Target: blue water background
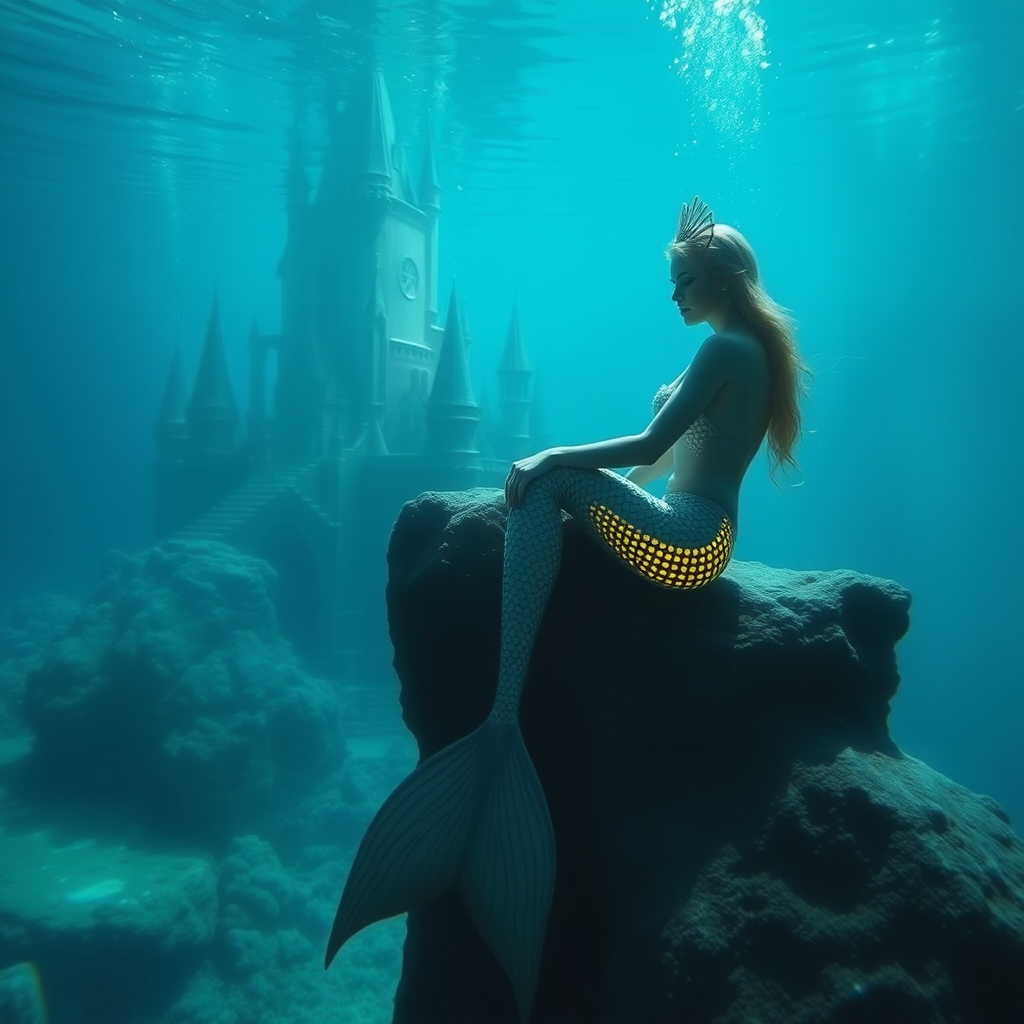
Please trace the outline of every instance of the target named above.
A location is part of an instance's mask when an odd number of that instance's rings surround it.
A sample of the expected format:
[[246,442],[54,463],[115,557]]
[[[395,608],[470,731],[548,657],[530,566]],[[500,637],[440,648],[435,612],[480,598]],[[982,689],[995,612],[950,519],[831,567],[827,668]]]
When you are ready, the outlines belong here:
[[755,244],[769,290],[798,317],[800,345],[815,373],[798,473],[776,490],[760,456],[744,485],[737,557],[808,570],[847,568],[896,580],[913,592],[912,628],[897,650],[903,679],[890,724],[899,746],[972,789],[994,795],[1021,831],[1024,815],[1024,616],[1021,441],[1024,400],[1024,191],[1024,4],[940,0],[675,2],[675,22],[645,0],[382,4],[208,2],[7,0],[0,13],[0,612],[35,592],[89,593],[106,549],[139,550],[151,543],[153,424],[176,335],[192,376],[216,287],[236,392],[244,401],[246,336],[254,316],[263,332],[277,331],[288,139],[298,109],[310,142],[313,183],[324,139],[322,112],[335,101],[354,47],[377,47],[415,167],[428,114],[433,119],[442,199],[442,296],[455,269],[466,304],[477,395],[496,395],[495,370],[516,295],[525,345],[540,374],[550,432],[562,444],[640,431],[655,387],[680,373],[708,328],[683,329],[673,306],[662,251],[682,201],[697,193]]

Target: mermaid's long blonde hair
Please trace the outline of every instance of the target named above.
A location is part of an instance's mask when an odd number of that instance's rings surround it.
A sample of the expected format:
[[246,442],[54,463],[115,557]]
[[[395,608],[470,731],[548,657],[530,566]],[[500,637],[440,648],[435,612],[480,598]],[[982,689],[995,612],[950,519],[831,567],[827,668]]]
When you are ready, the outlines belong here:
[[710,245],[706,245],[704,239],[670,243],[666,253],[667,257],[680,256],[697,264],[710,275],[728,286],[738,310],[764,345],[772,381],[767,440],[770,472],[773,480],[778,469],[786,465],[799,468],[793,452],[801,432],[800,398],[808,393],[802,376],[811,376],[811,372],[801,358],[795,342],[793,320],[785,309],[771,298],[761,283],[756,257],[750,244],[740,232],[730,226],[715,223]]

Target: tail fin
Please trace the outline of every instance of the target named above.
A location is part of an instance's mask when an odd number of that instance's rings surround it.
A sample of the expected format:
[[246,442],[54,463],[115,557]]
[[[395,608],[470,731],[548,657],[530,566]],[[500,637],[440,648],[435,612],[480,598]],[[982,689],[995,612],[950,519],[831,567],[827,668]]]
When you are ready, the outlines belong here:
[[421,763],[391,794],[375,816],[357,852],[343,892],[327,946],[325,968],[348,938],[371,923],[423,906],[449,889],[457,888],[479,933],[491,948],[512,984],[522,1021],[529,1019],[554,885],[555,853],[552,825],[543,791],[516,724],[498,725],[488,720],[472,733]]

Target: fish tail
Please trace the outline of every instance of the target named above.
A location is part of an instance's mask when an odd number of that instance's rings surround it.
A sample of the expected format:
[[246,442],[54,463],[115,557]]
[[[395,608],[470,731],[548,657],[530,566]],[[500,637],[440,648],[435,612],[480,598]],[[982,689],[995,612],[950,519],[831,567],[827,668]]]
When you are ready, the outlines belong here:
[[420,764],[391,794],[375,816],[357,852],[345,885],[327,946],[325,967],[350,937],[371,923],[420,907],[453,888],[459,890],[472,921],[510,979],[522,1021],[529,1019],[554,887],[555,853],[553,830],[546,800],[517,723],[499,724],[489,720],[473,732]]

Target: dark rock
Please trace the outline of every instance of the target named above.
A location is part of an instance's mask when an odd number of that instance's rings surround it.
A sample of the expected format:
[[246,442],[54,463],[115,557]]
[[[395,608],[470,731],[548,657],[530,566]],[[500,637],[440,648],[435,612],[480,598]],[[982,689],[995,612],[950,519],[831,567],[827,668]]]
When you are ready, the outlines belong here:
[[[889,703],[900,684],[894,648],[909,626],[910,594],[892,582],[848,572],[797,572],[737,561],[709,588],[687,593],[656,589],[602,552],[567,518],[562,568],[537,639],[521,705],[521,729],[547,796],[558,844],[556,888],[532,1024],[658,1024],[669,1021],[780,1024],[920,1022],[1018,1024],[1024,1017],[1024,848],[993,801],[970,793],[899,750],[888,734]],[[425,494],[405,507],[390,540],[388,606],[404,715],[424,758],[474,729],[490,710],[496,683],[505,506],[500,491]],[[453,893],[409,916],[402,977],[396,997],[395,1024],[498,1024],[518,1021],[510,985]]]

